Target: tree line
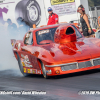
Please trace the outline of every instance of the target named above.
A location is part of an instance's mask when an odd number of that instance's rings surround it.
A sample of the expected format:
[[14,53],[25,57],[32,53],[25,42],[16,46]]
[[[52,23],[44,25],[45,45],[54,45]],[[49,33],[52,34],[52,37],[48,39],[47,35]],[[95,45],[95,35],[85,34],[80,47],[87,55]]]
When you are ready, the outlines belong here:
[[89,4],[90,7],[99,6],[100,6],[100,0],[88,0]]

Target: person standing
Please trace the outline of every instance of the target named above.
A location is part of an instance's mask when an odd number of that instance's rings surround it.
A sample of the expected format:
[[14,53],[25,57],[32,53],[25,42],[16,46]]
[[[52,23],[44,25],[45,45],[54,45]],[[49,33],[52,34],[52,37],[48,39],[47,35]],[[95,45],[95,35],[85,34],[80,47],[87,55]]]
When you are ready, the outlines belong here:
[[49,16],[47,25],[48,25],[58,24],[59,20],[58,22],[59,19],[57,14],[53,13],[53,11],[51,7],[49,7],[48,10]]
[[82,27],[83,35],[88,38],[91,37],[93,37],[91,36],[95,33],[94,32],[91,27],[90,24],[88,17],[85,12],[85,7],[84,9],[83,5],[80,5],[78,8],[77,12],[81,13],[80,14],[80,20]]
[[16,33],[17,29],[17,25],[14,23],[12,23],[11,19],[7,19],[8,26],[7,29],[10,34],[12,34]]

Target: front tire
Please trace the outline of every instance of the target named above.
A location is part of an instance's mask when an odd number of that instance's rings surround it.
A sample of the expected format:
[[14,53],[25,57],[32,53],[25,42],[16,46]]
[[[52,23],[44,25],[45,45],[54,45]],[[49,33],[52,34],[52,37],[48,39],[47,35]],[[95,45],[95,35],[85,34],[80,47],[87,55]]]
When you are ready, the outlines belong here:
[[46,72],[46,70],[44,65],[41,61],[41,65],[44,78],[48,79],[49,77]]
[[18,60],[19,68],[24,77],[26,77],[30,74],[24,73],[24,71],[23,67],[21,61],[21,60],[18,54],[17,55]]

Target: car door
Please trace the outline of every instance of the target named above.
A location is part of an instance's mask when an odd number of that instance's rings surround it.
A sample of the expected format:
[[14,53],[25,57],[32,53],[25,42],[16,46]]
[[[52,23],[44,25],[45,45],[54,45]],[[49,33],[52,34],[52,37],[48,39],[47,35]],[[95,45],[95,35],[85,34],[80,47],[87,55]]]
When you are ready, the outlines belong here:
[[24,46],[20,49],[22,49],[20,53],[21,60],[23,67],[29,68],[33,68],[32,64],[31,63],[31,49],[33,45],[32,46],[33,42],[33,34],[32,36],[33,33],[32,32],[28,32],[25,37],[24,44]]
[[35,47],[34,48],[34,43],[33,34],[33,33],[31,32],[27,33],[24,41],[24,47],[23,45],[21,54],[22,58],[25,58],[21,60],[25,60],[23,62],[23,66],[24,66],[29,69],[27,69],[28,71],[28,73],[41,74],[40,68],[36,57],[32,54],[34,53],[32,52]]

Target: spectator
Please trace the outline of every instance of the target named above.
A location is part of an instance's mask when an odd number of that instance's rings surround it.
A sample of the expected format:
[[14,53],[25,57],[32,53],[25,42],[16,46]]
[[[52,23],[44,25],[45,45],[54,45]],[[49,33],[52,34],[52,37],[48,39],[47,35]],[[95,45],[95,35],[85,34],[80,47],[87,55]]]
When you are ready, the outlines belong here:
[[88,17],[85,12],[85,10],[83,6],[84,5],[80,5],[78,8],[77,12],[81,13],[80,14],[80,20],[82,27],[83,35],[88,38],[92,36],[93,36],[94,32],[91,27],[90,24]]

